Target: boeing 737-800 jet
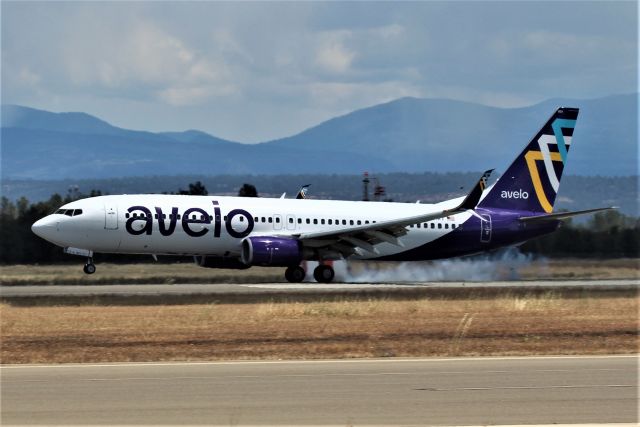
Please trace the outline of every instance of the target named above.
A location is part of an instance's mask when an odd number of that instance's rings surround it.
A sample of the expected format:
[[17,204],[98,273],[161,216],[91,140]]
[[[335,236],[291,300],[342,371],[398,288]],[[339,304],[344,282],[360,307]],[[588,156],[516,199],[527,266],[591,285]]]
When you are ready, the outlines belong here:
[[576,108],[560,108],[550,118],[495,184],[486,190],[486,181],[491,171],[486,172],[467,196],[434,204],[414,204],[400,203],[173,195],[116,195],[95,197],[71,202],[33,224],[32,229],[37,235],[64,248],[67,253],[84,256],[88,259],[83,271],[90,274],[96,271],[92,259],[94,253],[191,255],[204,267],[239,269],[260,266],[286,267],[286,279],[292,283],[304,280],[306,273],[300,264],[306,260],[319,261],[313,275],[318,282],[331,282],[334,277],[333,267],[325,261],[344,259],[411,261],[464,256],[520,243],[556,230],[563,219],[608,208],[553,214],[553,207],[571,143],[578,112]]

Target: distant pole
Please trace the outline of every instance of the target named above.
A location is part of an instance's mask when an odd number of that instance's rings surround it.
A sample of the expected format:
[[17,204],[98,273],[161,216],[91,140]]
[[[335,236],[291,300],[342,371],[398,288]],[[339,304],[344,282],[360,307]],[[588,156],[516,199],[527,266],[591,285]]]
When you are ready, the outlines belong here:
[[369,201],[368,186],[368,185],[370,181],[368,176],[368,172],[365,171],[364,174],[363,181],[362,179],[363,185],[363,201]]

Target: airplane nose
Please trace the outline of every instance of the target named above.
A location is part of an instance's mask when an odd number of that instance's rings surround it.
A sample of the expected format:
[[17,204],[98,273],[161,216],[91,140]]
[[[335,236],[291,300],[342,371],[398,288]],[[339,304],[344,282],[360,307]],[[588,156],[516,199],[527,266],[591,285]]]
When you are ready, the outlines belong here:
[[42,238],[51,241],[54,237],[57,232],[56,220],[50,216],[47,216],[37,221],[33,224],[31,228],[33,233]]

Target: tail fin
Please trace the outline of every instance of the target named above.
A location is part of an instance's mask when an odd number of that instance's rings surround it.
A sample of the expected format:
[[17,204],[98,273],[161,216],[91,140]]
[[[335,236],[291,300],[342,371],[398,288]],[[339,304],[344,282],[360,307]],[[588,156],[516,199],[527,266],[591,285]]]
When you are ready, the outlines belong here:
[[478,207],[487,207],[550,213],[552,212],[570,145],[579,110],[575,108],[559,108],[546,123],[506,171],[490,189],[485,198],[479,203]]

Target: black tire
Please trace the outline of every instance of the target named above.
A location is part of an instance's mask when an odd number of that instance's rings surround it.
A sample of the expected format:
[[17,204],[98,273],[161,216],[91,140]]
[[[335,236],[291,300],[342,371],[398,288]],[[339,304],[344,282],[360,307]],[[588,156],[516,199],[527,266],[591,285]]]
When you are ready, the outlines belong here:
[[305,271],[302,267],[298,266],[291,266],[286,269],[285,273],[285,277],[288,282],[295,283],[299,283],[303,281],[306,275]]
[[83,270],[85,274],[91,274],[95,273],[96,269],[96,267],[94,264],[90,263],[84,265]]
[[317,282],[322,283],[329,283],[334,279],[335,273],[332,267],[328,265],[322,265],[322,264],[314,269],[314,277]]

